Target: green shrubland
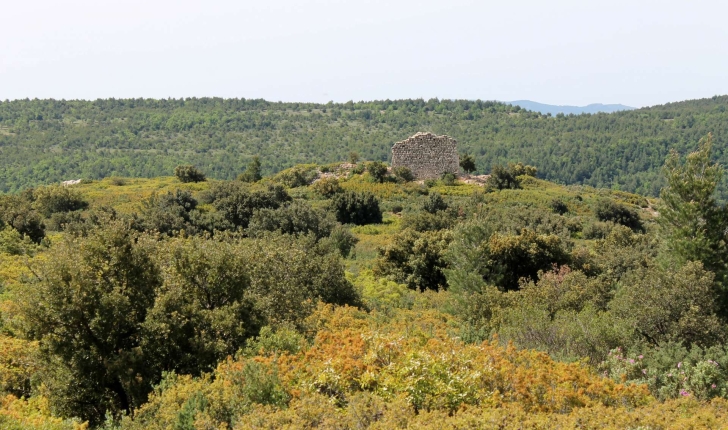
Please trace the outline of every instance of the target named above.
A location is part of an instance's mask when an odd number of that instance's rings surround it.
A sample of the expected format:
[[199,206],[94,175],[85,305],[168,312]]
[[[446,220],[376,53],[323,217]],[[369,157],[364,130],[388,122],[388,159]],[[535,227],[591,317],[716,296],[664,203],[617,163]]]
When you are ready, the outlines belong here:
[[502,178],[481,185],[437,180],[427,186],[377,164],[296,166],[277,175],[257,177],[257,160],[249,161],[249,176],[229,181],[180,182],[176,177],[107,179],[63,187],[40,187],[0,197],[0,425],[4,428],[332,428],[416,428],[507,427],[724,428],[728,423],[726,280],[725,234],[728,218],[717,196],[723,168],[712,161],[710,137],[685,158],[672,153],[665,164],[662,199],[580,185],[563,186],[534,177],[535,168],[519,163],[500,167]]

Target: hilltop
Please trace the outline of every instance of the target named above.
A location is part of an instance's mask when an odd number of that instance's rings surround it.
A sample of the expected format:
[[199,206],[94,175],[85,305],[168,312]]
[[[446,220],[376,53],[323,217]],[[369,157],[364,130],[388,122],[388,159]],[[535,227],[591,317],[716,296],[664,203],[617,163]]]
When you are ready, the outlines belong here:
[[728,112],[728,96],[708,98],[614,113],[548,116],[496,102],[453,100],[407,100],[318,104],[306,103],[275,103],[259,100],[202,98],[173,100],[113,99],[92,101],[24,100],[0,102],[0,191],[16,191],[29,186],[79,178],[98,179],[109,176],[152,177],[168,174],[177,164],[195,164],[214,179],[233,179],[255,155],[261,156],[263,172],[271,174],[300,163],[326,163],[347,158],[349,151],[357,151],[364,160],[389,160],[391,144],[422,130],[455,137],[460,151],[474,154],[479,173],[488,173],[492,166],[518,160],[538,167],[540,178],[560,183],[619,189],[655,196],[663,185],[658,171],[671,148],[683,153],[693,150],[698,139],[712,131],[717,161],[728,163]]

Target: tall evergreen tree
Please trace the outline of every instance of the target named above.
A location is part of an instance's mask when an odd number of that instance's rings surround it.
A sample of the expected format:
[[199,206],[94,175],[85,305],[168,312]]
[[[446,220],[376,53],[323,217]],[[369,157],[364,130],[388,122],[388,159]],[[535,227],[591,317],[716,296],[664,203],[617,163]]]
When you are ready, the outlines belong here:
[[261,162],[259,156],[254,156],[250,163],[248,165],[245,171],[238,176],[238,180],[245,182],[251,182],[251,183],[260,181],[262,179],[261,168]]
[[726,262],[726,208],[716,202],[715,191],[725,171],[721,165],[711,162],[712,142],[712,135],[709,134],[700,141],[698,150],[688,155],[683,164],[677,151],[671,151],[662,170],[668,185],[662,189],[659,222],[665,245],[664,254],[671,262],[682,264],[688,261],[701,261],[705,268],[716,274],[716,282],[720,290],[720,299],[724,314],[728,309],[728,296],[726,292],[726,278],[728,274]]

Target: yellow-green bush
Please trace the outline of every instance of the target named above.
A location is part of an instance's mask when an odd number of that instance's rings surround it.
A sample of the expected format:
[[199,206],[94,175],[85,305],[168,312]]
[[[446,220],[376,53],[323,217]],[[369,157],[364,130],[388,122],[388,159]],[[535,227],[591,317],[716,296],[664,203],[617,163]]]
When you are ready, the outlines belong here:
[[476,423],[488,417],[533,414],[532,418],[552,416],[567,422],[566,417],[585,413],[579,410],[638,410],[655,404],[645,386],[620,384],[599,375],[581,363],[559,363],[540,352],[519,350],[493,342],[466,344],[451,335],[453,320],[435,311],[400,311],[389,318],[377,313],[370,314],[348,307],[321,306],[308,320],[307,325],[315,334],[312,345],[293,354],[286,353],[228,360],[220,364],[213,375],[197,378],[169,375],[133,419],[123,421],[126,428],[170,428],[184,421],[198,426],[246,428],[256,423],[264,428],[291,427],[312,425],[357,427],[380,420],[397,426],[422,424],[417,415],[430,414],[442,424],[465,419]]

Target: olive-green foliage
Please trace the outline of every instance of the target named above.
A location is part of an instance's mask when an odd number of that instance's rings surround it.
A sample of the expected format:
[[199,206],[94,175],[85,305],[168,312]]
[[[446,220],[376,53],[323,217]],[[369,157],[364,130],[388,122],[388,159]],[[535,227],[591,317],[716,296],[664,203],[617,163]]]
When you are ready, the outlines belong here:
[[507,167],[500,165],[494,165],[491,170],[490,176],[487,181],[488,186],[498,190],[507,189],[517,189],[521,188],[521,182],[518,176],[524,176],[535,177],[537,173],[537,169],[534,166],[526,165],[520,163],[509,163]]
[[482,224],[489,226],[499,232],[516,234],[525,228],[533,230],[540,234],[554,234],[560,236],[566,243],[571,236],[571,232],[569,224],[569,218],[554,214],[544,208],[531,205],[531,204],[516,203],[509,205],[501,205],[490,207],[481,208],[474,213],[473,219]]
[[447,204],[439,193],[434,192],[429,194],[428,198],[422,207],[423,211],[433,214],[437,213],[439,211],[443,211],[449,208]]
[[411,170],[405,166],[396,166],[392,170],[396,178],[403,182],[410,182],[415,179],[413,174]]
[[454,173],[448,172],[442,173],[441,180],[444,186],[451,186],[455,184],[455,179],[456,181],[457,177]]
[[31,201],[23,196],[5,195],[0,198],[0,217],[5,225],[12,227],[22,235],[26,237],[38,244],[45,236],[45,228],[42,215],[33,209]]
[[117,186],[123,186],[127,184],[127,180],[124,178],[116,176],[109,177],[109,181],[112,185]]
[[567,309],[559,311],[552,317],[547,310],[540,306],[527,304],[519,304],[512,307],[503,309],[498,334],[503,341],[511,341],[519,348],[544,351],[561,360],[572,361],[588,358],[590,363],[596,365],[605,359],[609,350],[630,341],[628,331],[609,312],[599,311],[589,304],[580,310]]
[[72,212],[58,212],[54,213],[44,221],[45,228],[50,231],[64,231],[72,225],[84,222],[84,211],[74,211]]
[[371,177],[373,179],[377,182],[383,182],[386,177],[387,173],[387,166],[383,163],[378,161],[367,163],[367,171]]
[[195,233],[197,230],[192,219],[195,215],[194,212],[198,203],[196,199],[187,191],[177,189],[174,193],[170,192],[163,194],[153,194],[142,202],[141,208],[136,220],[136,227],[142,231],[156,231],[162,234],[174,235],[184,230],[188,233]]
[[507,189],[516,189],[520,188],[520,183],[512,172],[508,169],[500,165],[496,165],[491,168],[490,176],[487,181],[488,186],[498,190]]
[[302,334],[301,334],[292,327],[282,325],[277,328],[268,326],[262,327],[258,336],[247,341],[243,352],[245,356],[268,355],[279,355],[284,353],[295,354],[302,350],[306,347],[306,341]]
[[616,224],[610,221],[605,222],[593,220],[582,228],[582,237],[585,239],[603,239],[607,237],[613,230],[618,224]]
[[275,181],[280,183],[289,188],[295,188],[309,185],[319,176],[315,165],[305,165],[303,166],[296,166],[278,173],[273,179]]
[[401,225],[403,230],[409,228],[415,231],[421,232],[428,231],[433,231],[453,228],[458,221],[458,215],[456,211],[452,209],[442,210],[433,213],[423,211],[412,214],[407,214],[402,217]]
[[454,267],[448,276],[448,281],[459,293],[474,292],[481,292],[485,284],[493,284],[504,290],[513,290],[518,289],[520,278],[526,278],[536,281],[540,270],[550,270],[553,266],[566,264],[570,261],[570,257],[560,237],[554,234],[540,234],[530,228],[524,228],[516,234],[512,232],[502,234],[498,231],[503,226],[495,225],[486,218],[464,223],[455,230],[455,236],[449,254]]
[[525,176],[536,177],[537,173],[537,168],[533,166],[528,165],[524,165],[524,164],[520,162],[516,163],[508,163],[508,169],[514,177]]
[[327,303],[339,304],[360,305],[360,299],[358,293],[351,283],[346,279],[338,250],[325,243],[317,243],[313,236],[298,237],[270,234],[258,239],[247,239],[241,243],[242,251],[250,263],[251,284],[250,293],[255,299],[256,309],[268,324],[289,323],[299,327],[305,317],[315,308],[318,299]]
[[461,154],[459,164],[464,171],[469,174],[475,171],[476,169],[475,159],[472,155],[468,154]]
[[326,198],[330,198],[336,194],[342,192],[343,190],[337,178],[322,178],[312,184],[312,189]]
[[377,275],[390,277],[397,282],[405,284],[410,288],[422,291],[429,289],[438,290],[447,288],[447,281],[442,271],[448,266],[443,255],[451,239],[450,233],[446,231],[418,232],[410,229],[406,229],[392,237],[391,243],[385,247],[378,249],[378,257],[374,270]]
[[352,250],[359,241],[357,237],[353,235],[349,228],[341,225],[336,225],[332,230],[327,240],[329,244],[341,254],[341,256],[345,258],[349,256]]
[[202,182],[206,180],[205,174],[193,165],[178,165],[174,170],[174,174],[180,181],[184,183],[197,182]]
[[331,206],[339,222],[347,224],[351,224],[362,225],[382,222],[382,213],[379,205],[379,201],[373,194],[365,192],[361,193],[350,191],[336,194],[331,200]]
[[634,210],[620,203],[618,203],[610,199],[600,199],[593,210],[597,219],[604,222],[611,222],[629,227],[633,230],[642,232],[644,231],[644,227],[638,213]]
[[357,164],[359,160],[359,155],[357,152],[353,151],[351,151],[348,156],[349,162],[349,163],[353,164]]
[[286,191],[281,186],[272,186],[265,190],[253,190],[241,183],[228,182],[213,186],[210,191],[214,196],[214,200],[212,203],[215,208],[229,225],[240,228],[247,228],[251,218],[256,210],[265,209],[277,209],[283,204],[292,200]]
[[47,218],[56,213],[76,211],[86,209],[88,205],[79,192],[71,187],[57,185],[52,186],[40,187],[32,190],[33,204],[34,209]]
[[254,237],[265,231],[272,232],[278,232],[282,234],[300,235],[313,234],[317,239],[321,239],[330,235],[336,223],[331,214],[322,210],[315,209],[305,202],[299,201],[294,201],[276,209],[263,208],[256,211],[251,218],[247,233]]
[[598,273],[616,282],[621,280],[623,276],[634,270],[640,270],[648,268],[657,254],[657,244],[653,237],[642,234],[637,234],[627,227],[616,225],[610,231],[604,239],[595,241],[593,253],[588,259],[589,270],[594,273]]
[[621,286],[610,306],[614,313],[628,322],[638,335],[648,342],[655,346],[668,341],[683,342],[687,345],[711,346],[725,337],[724,327],[716,314],[718,309],[713,289],[713,274],[705,270],[700,262],[690,262],[679,268],[665,270],[655,266],[645,269],[639,269],[622,279]]
[[[8,226],[6,227],[0,228],[0,253],[5,253],[11,255],[22,255],[30,243],[25,243],[21,234],[16,230]],[[29,237],[26,241],[30,242]]]
[[266,365],[253,360],[247,360],[242,370],[242,378],[246,383],[243,385],[241,394],[248,402],[263,405],[268,405],[280,407],[285,407],[288,403],[291,396],[284,388],[278,376],[276,368],[270,368]]
[[312,234],[299,237],[260,232],[260,238],[245,239],[233,234],[220,233],[213,239],[203,236],[161,239],[138,233],[132,226],[132,221],[99,214],[91,217],[84,234],[66,236],[32,272],[37,274],[17,289],[23,333],[29,338],[38,340],[44,357],[43,380],[54,409],[63,416],[79,416],[95,425],[103,420],[107,412],[116,417],[140,405],[163,372],[172,371],[193,375],[213,369],[217,363],[245,346],[245,340],[256,335],[261,325],[300,325],[319,301],[344,305],[360,305],[358,292],[344,275],[340,253],[355,240],[351,235],[338,243],[332,238],[320,241]]
[[494,233],[488,240],[487,244],[483,244],[487,263],[481,269],[484,279],[506,290],[513,290],[518,288],[519,282],[523,277],[534,281],[538,279],[538,272],[556,266],[569,263],[569,255],[564,248],[559,237],[555,235],[540,235],[532,230],[524,229],[517,235]]
[[[500,207],[487,207],[479,211],[469,220],[459,224],[454,230],[453,241],[446,254],[450,269],[445,272],[460,315],[477,331],[482,329],[486,331],[476,335],[472,340],[487,338],[493,309],[508,305],[500,304],[501,296],[497,289],[517,288],[520,277],[535,278],[539,270],[548,271],[556,264],[567,262],[573,257],[568,254],[570,233],[565,224],[564,217],[542,210],[520,205]],[[497,253],[491,255],[491,238],[496,239]],[[591,262],[589,255],[578,259],[585,260],[587,265]],[[516,260],[523,258],[523,266]]]
[[241,181],[246,182],[252,183],[260,181],[262,179],[261,168],[261,164],[260,157],[255,156],[248,165],[245,171],[239,175],[237,179]]
[[235,241],[215,241],[200,237],[194,237],[186,240],[177,240],[166,244],[165,259],[163,270],[164,283],[158,291],[154,303],[142,325],[143,333],[142,348],[156,364],[156,374],[166,371],[173,371],[184,374],[198,374],[203,371],[212,371],[218,362],[243,347],[246,339],[257,334],[261,324],[260,318],[254,308],[254,299],[249,293],[251,283],[250,256],[242,250],[243,246]]
[[56,410],[63,416],[79,416],[94,423],[100,422],[107,411],[115,415],[143,403],[154,379],[153,371],[142,349],[142,325],[149,309],[154,303],[155,293],[163,281],[155,259],[151,241],[137,235],[129,226],[117,221],[107,223],[107,228],[94,231],[86,238],[69,237],[51,250],[47,263],[36,269],[38,277],[31,278],[19,293],[26,336],[38,340],[49,364],[44,382],[49,389],[50,399]]
[[611,282],[606,278],[594,277],[587,277],[582,271],[572,270],[565,265],[557,270],[539,273],[537,283],[532,280],[521,285],[520,289],[516,294],[521,302],[531,304],[547,310],[549,317],[553,318],[557,312],[565,310],[580,311],[588,305],[592,306],[597,310],[606,310],[607,306],[613,295]]

